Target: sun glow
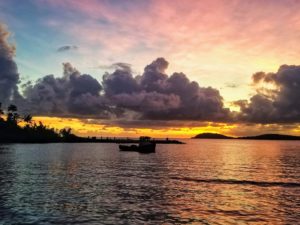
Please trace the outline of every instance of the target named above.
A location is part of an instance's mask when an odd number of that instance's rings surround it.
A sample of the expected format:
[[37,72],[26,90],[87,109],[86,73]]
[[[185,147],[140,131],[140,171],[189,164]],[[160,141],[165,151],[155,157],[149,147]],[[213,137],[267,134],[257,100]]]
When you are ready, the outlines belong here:
[[231,130],[235,128],[237,125],[228,124],[224,123],[206,123],[205,125],[201,126],[190,127],[186,126],[178,127],[154,128],[124,128],[117,126],[110,126],[99,123],[92,123],[87,120],[83,120],[75,118],[44,117],[40,116],[33,118],[33,122],[38,123],[41,121],[46,126],[55,128],[55,129],[59,130],[67,127],[72,129],[73,133],[80,136],[113,137],[137,137],[145,135],[150,136],[156,138],[189,138],[194,136],[200,133],[209,132],[220,133],[225,134],[229,134]]

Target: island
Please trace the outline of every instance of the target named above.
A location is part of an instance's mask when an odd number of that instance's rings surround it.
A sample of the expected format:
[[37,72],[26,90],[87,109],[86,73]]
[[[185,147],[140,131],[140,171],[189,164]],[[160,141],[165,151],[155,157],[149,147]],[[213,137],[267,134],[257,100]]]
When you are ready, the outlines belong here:
[[233,139],[233,137],[226,136],[221,134],[215,133],[203,133],[199,134],[192,138],[197,139]]
[[300,140],[300,136],[287,135],[283,134],[265,134],[254,136],[236,137],[226,136],[221,134],[215,133],[201,133],[191,138],[196,139],[238,139],[236,140],[240,139],[259,140]]

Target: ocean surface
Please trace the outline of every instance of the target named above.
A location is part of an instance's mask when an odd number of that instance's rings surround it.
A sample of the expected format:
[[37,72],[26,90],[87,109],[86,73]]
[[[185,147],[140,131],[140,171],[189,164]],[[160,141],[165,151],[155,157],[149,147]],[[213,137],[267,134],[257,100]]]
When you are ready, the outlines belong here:
[[22,144],[0,145],[0,224],[223,224],[299,224],[300,218],[300,141],[265,141],[243,140],[184,140],[188,143],[184,145],[158,145],[156,154],[141,154],[133,152],[119,152],[117,144],[84,143],[80,144]]

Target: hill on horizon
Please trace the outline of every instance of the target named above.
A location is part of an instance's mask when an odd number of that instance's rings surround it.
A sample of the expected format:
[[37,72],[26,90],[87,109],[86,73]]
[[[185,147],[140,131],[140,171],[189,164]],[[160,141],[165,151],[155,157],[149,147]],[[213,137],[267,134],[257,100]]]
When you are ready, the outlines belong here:
[[199,134],[192,138],[199,139],[233,139],[233,137],[227,136],[221,134],[215,133],[203,133]]
[[239,139],[246,139],[263,140],[300,140],[300,136],[287,135],[283,134],[263,134],[261,135],[253,136],[239,137]]
[[216,133],[201,133],[191,138],[198,139],[241,139],[260,140],[300,140],[300,136],[287,135],[283,134],[265,134],[253,136],[237,137],[236,138],[234,137],[224,135]]

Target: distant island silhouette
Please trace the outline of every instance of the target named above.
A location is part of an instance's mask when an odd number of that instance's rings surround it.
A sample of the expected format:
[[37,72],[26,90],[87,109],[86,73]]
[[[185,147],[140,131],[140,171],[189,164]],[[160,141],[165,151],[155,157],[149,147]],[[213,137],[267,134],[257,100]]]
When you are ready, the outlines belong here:
[[300,140],[300,136],[287,135],[281,134],[265,134],[254,136],[236,137],[226,136],[221,134],[215,133],[201,133],[191,138],[196,139],[240,139],[259,140]]
[[[0,102],[0,143],[60,143],[58,142],[67,143],[82,143],[86,142],[107,143],[139,143],[139,139],[129,138],[119,138],[111,137],[113,138],[105,137],[107,138],[87,137],[80,137],[72,133],[71,128],[64,128],[59,130],[46,126],[41,122],[33,122],[33,118],[30,114],[22,115],[18,114],[18,109],[16,105],[9,105],[5,111],[1,108],[2,104]],[[176,140],[167,139],[152,139],[151,141],[158,144],[184,144],[183,142]]]
[[199,134],[192,138],[199,139],[233,139],[233,137],[226,136],[221,134],[215,133],[203,133]]

